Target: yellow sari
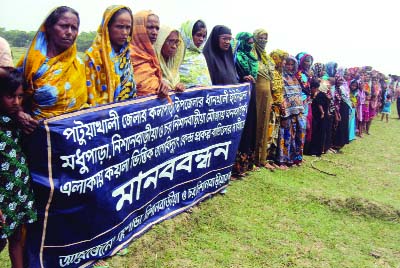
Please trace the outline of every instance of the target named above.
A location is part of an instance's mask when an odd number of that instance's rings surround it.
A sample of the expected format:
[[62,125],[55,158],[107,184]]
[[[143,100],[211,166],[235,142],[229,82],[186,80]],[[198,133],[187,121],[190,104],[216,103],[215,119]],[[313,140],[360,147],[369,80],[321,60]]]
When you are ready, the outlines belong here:
[[133,70],[130,58],[130,52],[129,47],[130,37],[120,51],[114,51],[111,44],[109,35],[108,26],[110,20],[115,13],[125,7],[131,14],[131,11],[128,7],[120,5],[116,5],[108,7],[103,16],[102,23],[99,27],[94,41],[92,45],[86,52],[85,60],[87,84],[89,94],[88,98],[91,105],[97,105],[115,102],[136,97],[136,86],[135,86]]
[[47,58],[47,43],[45,25],[43,23],[36,34],[28,49],[26,54],[22,57],[17,67],[22,67],[24,77],[28,84],[28,88],[26,92],[31,102],[31,110],[32,116],[36,119],[43,119],[78,110],[87,106],[87,90],[85,78],[85,70],[83,62],[77,55],[76,43],[60,54],[52,58]]

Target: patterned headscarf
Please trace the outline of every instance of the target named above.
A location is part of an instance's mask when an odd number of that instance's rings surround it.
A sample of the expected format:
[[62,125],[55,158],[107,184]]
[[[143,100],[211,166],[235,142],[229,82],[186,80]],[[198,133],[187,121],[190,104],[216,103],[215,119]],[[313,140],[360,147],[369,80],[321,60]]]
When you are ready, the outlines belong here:
[[114,5],[107,8],[103,15],[102,22],[97,31],[97,34],[92,45],[86,52],[86,56],[85,60],[87,83],[89,94],[89,102],[93,105],[105,104],[132,98],[136,96],[136,88],[134,78],[133,69],[130,58],[129,42],[131,38],[129,35],[128,39],[122,47],[120,51],[114,51],[111,43],[108,29],[109,23],[115,13],[122,9],[127,10],[132,17],[131,11],[128,7],[119,5]]
[[155,15],[151,10],[145,10],[134,14],[134,21],[132,35],[132,40],[130,45],[131,53],[131,59],[134,71],[135,80],[137,85],[137,96],[143,96],[157,93],[161,83],[162,75],[160,64],[155,51],[147,33],[146,26],[149,15]]
[[322,63],[315,63],[311,68],[315,77],[320,78],[322,78],[325,73],[325,65]]
[[297,73],[298,69],[298,63],[296,58],[290,55],[286,58],[286,62],[290,60],[293,61],[294,65],[293,71],[290,72],[286,70],[286,69],[285,67],[283,71],[284,73],[285,74],[293,75]]
[[32,98],[32,114],[35,119],[43,119],[69,112],[78,110],[87,106],[87,96],[88,98],[86,83],[85,67],[82,61],[77,55],[76,41],[67,49],[55,57],[47,58],[47,48],[48,42],[46,34],[45,19],[33,39],[26,53],[16,67],[22,67],[24,77],[28,84],[28,88],[26,94]]
[[272,73],[275,67],[275,65],[273,61],[270,56],[266,53],[265,47],[267,42],[260,40],[260,36],[264,34],[268,36],[268,32],[266,30],[262,29],[256,29],[253,34],[255,43],[254,47],[255,53],[260,58],[262,63],[264,64],[265,68],[259,68],[258,74],[268,80],[272,80],[274,78],[273,77]]
[[296,55],[296,58],[298,62],[299,67],[299,71],[306,72],[310,71],[308,70],[306,70],[304,66],[304,62],[308,56],[309,57],[311,58],[311,65],[309,66],[312,66],[313,62],[314,61],[312,56],[309,54],[305,52],[301,52]]
[[201,86],[208,86],[212,84],[206,61],[204,56],[202,52],[205,42],[198,48],[195,45],[193,41],[193,35],[192,33],[194,26],[198,21],[188,21],[183,23],[181,27],[181,35],[185,45],[186,49],[183,62],[179,68],[180,76],[180,80],[186,87]]
[[311,77],[309,70],[305,69],[304,63],[307,58],[311,58],[311,66],[313,62],[313,57],[309,54],[305,52],[301,52],[296,55],[296,59],[298,60],[299,65],[299,69],[296,75],[296,76],[299,81],[302,88],[303,93],[308,96],[311,95],[310,85]]
[[[173,90],[180,81],[179,72],[179,68],[182,62],[184,55],[185,51],[185,47],[183,41],[179,32],[177,29],[173,29],[167,26],[161,25],[159,33],[157,39],[154,45],[155,50],[161,66],[162,74],[164,81],[168,83],[168,84]],[[169,58],[167,62],[162,55],[162,48],[164,44],[168,37],[172,32],[176,32],[178,34],[179,42],[176,53],[173,57]]]
[[285,51],[278,49],[276,49],[270,53],[270,56],[273,60],[275,64],[275,66],[281,65],[284,59],[285,60],[288,56],[289,54]]
[[257,79],[258,67],[258,60],[252,52],[253,48],[253,45],[248,43],[249,40],[254,37],[250,33],[246,32],[241,32],[236,35],[237,44],[237,48],[235,54],[235,64],[237,69],[240,76],[245,76],[249,75],[253,76],[253,78]]

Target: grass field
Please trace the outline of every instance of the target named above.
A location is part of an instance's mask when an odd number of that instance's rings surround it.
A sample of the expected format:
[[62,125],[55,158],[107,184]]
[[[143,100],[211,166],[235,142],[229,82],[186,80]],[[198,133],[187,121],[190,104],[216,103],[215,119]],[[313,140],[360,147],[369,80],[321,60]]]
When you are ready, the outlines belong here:
[[[344,148],[342,154],[327,154],[320,159],[313,157],[306,157],[306,162],[301,166],[285,171],[271,172],[265,169],[254,172],[243,180],[231,182],[226,195],[217,195],[195,207],[190,213],[183,213],[170,220],[162,222],[131,244],[127,255],[114,257],[107,260],[112,268],[226,268],[299,267],[389,267],[400,268],[400,120],[394,119],[395,109],[393,105],[393,115],[389,123],[373,120],[371,134],[352,142]],[[7,251],[0,253],[0,268],[10,267]],[[335,176],[325,174],[316,169],[331,173]]]

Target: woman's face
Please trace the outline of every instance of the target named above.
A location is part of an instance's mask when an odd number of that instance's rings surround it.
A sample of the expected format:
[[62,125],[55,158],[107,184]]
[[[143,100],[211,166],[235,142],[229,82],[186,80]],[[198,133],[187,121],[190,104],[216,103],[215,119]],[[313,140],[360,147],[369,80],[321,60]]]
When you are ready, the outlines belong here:
[[305,70],[309,70],[311,66],[312,62],[311,57],[307,56],[306,57],[303,62],[303,67]]
[[174,31],[169,34],[162,47],[161,52],[161,53],[164,58],[168,58],[172,57],[176,54],[177,50],[178,47],[180,43],[179,34],[175,31]]
[[350,84],[350,89],[353,90],[357,89],[357,84],[358,83],[354,82]]
[[146,30],[149,38],[152,44],[153,44],[156,42],[160,27],[160,24],[159,19],[157,16],[153,15],[149,15],[147,21],[146,26]]
[[130,36],[132,25],[132,20],[131,16],[128,11],[121,13],[117,15],[116,16],[111,24],[109,24],[108,28],[110,41],[112,46],[117,53],[121,48],[127,41],[129,36]]
[[232,35],[230,34],[221,34],[223,35],[219,35],[219,48],[224,51],[228,51],[230,47],[230,43],[232,39]]
[[293,60],[289,59],[288,58],[285,62],[285,70],[288,72],[293,72],[294,70],[295,64]]
[[64,12],[60,17],[58,21],[49,29],[47,29],[47,35],[49,39],[49,44],[53,45],[56,50],[59,54],[64,51],[73,45],[75,41],[78,34],[79,24],[78,19],[76,15],[70,12]]
[[202,28],[198,31],[192,36],[194,45],[198,48],[203,44],[207,36],[207,32],[206,28]]

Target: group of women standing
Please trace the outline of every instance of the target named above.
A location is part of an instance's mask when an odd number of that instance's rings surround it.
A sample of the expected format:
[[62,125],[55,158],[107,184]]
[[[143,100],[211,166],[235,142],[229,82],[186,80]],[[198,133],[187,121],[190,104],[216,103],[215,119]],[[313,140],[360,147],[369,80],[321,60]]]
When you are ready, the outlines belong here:
[[[305,52],[298,53],[295,58],[285,51],[277,50],[267,53],[268,31],[259,28],[252,33],[240,31],[234,40],[230,28],[220,24],[213,28],[208,38],[206,24],[203,20],[186,21],[178,30],[161,24],[158,16],[151,11],[143,11],[133,14],[128,6],[111,6],[105,11],[92,46],[87,50],[83,62],[77,55],[76,41],[80,22],[79,14],[72,8],[62,6],[53,10],[40,27],[26,53],[16,67],[21,70],[27,85],[24,109],[18,110],[16,118],[25,133],[31,133],[38,124],[38,120],[89,107],[155,94],[170,101],[168,94],[171,90],[181,92],[188,88],[196,86],[227,85],[249,82],[251,86],[251,93],[245,125],[233,169],[232,178],[244,177],[248,171],[263,167],[271,170],[282,169],[301,164],[303,160],[303,151],[310,154],[320,155],[332,148],[339,149],[355,137],[356,122],[359,137],[364,131],[368,132],[372,117],[376,114],[377,104],[384,87],[384,78],[377,72],[373,77],[371,70],[356,68],[338,71],[336,63],[323,64],[319,63],[313,64],[313,57]],[[0,212],[6,210],[0,207]]]

